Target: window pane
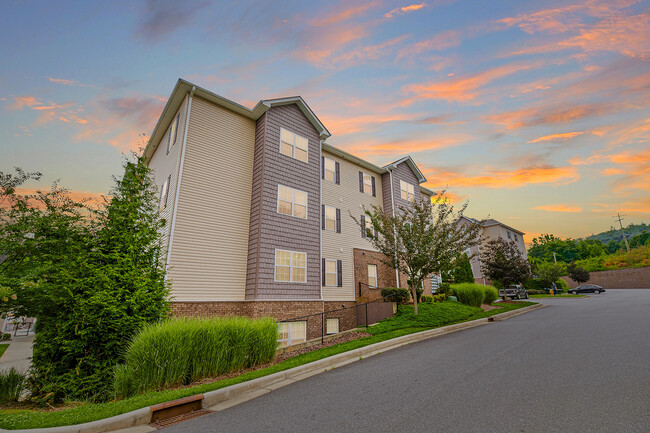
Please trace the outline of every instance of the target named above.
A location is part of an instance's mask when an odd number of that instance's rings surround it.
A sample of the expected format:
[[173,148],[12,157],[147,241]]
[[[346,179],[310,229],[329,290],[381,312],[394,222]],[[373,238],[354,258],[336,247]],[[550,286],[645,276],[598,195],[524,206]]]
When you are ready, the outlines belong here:
[[290,266],[290,255],[291,253],[287,251],[282,251],[278,250],[277,252],[276,250],[276,265],[286,266]]
[[293,157],[293,146],[290,145],[284,142],[282,142],[280,148],[280,152],[285,155],[292,157]]
[[282,200],[290,202],[293,200],[293,193],[292,189],[287,187],[281,186],[279,186],[279,198]]
[[281,129],[281,141],[293,145],[294,141],[294,134],[282,128]]
[[298,253],[294,252],[293,255],[293,261],[292,266],[296,267],[300,267],[304,268],[305,266],[306,258],[306,254],[304,253]]
[[294,190],[294,202],[297,204],[303,205],[307,206],[307,193],[302,191],[296,190]]
[[279,281],[290,281],[290,269],[289,267],[281,266],[276,266],[276,280]]
[[332,274],[330,273],[326,273],[326,286],[336,286],[337,284],[337,277],[336,273]]
[[308,140],[304,138],[297,135],[295,137],[295,144],[296,148],[301,149],[307,151],[308,149]]
[[415,197],[413,193],[408,193],[407,200],[411,202],[415,202]]
[[336,208],[328,206],[325,206],[325,213],[326,219],[331,219],[336,220]]
[[297,148],[295,150],[295,158],[301,161],[306,162],[307,162],[308,158],[307,155],[307,151]]
[[364,193],[368,194],[372,194],[372,176],[364,173],[363,175],[364,183]]
[[332,159],[325,158],[325,169],[331,171],[331,172],[335,172],[335,161],[331,160]]
[[325,179],[329,181],[335,182],[336,180],[336,176],[334,171],[330,171],[326,169],[325,174]]
[[368,265],[368,272],[369,276],[371,276],[375,277],[377,274],[377,269],[376,265]]
[[325,261],[326,267],[326,273],[332,273],[336,274],[337,270],[337,262],[334,260],[327,260]]
[[302,342],[306,341],[306,322],[303,321],[299,322],[290,322],[291,328],[290,332],[291,338],[291,344]]
[[292,280],[294,282],[306,282],[305,268],[298,268],[294,267],[293,269]]
[[334,334],[339,332],[339,319],[337,318],[328,318],[326,322],[326,329],[327,334]]
[[326,230],[331,231],[336,231],[336,220],[326,219],[326,223],[325,226]]
[[278,340],[287,340],[289,337],[289,324],[287,323],[278,323]]
[[283,214],[290,215],[292,214],[291,206],[291,202],[280,201],[279,204],[278,208],[278,212]]
[[294,205],[294,216],[301,218],[306,218],[306,213],[307,209],[306,206],[298,205]]

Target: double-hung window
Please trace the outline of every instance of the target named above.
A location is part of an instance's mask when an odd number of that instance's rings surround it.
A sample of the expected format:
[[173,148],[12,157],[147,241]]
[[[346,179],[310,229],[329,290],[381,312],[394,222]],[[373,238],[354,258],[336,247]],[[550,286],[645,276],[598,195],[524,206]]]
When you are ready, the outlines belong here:
[[307,203],[308,195],[306,192],[281,185],[278,185],[278,197],[277,212],[283,214],[305,219],[307,219]]
[[371,288],[376,288],[377,286],[377,265],[375,264],[368,264],[368,286]]
[[166,207],[168,199],[169,186],[171,179],[171,174],[165,181],[163,185],[162,186],[161,185],[159,211],[160,209],[161,211]]
[[370,218],[366,215],[361,215],[361,225],[362,237],[365,238],[370,238],[377,237],[378,232],[374,229],[371,218]]
[[305,342],[306,340],[306,321],[299,321],[295,322],[284,322],[278,323],[278,342],[280,347]]
[[173,121],[171,125],[169,134],[168,138],[167,149],[166,153],[168,154],[170,150],[176,142],[177,138],[178,123],[179,121],[180,114],[178,114]]
[[400,180],[400,182],[401,198],[408,201],[413,202],[415,201],[414,187],[415,186],[402,180]]
[[337,260],[322,258],[322,286],[335,286],[342,287],[342,260]]
[[375,179],[372,175],[359,171],[359,182],[360,192],[364,193],[369,195],[376,196],[375,187]]
[[279,282],[283,282],[306,283],[306,253],[282,250],[276,249],[275,254],[275,281]]
[[308,162],[308,139],[298,135],[283,128],[280,128],[281,134],[280,153],[304,162]]
[[329,336],[329,334],[334,334],[339,333],[339,318],[327,318],[326,321],[326,332]]
[[325,229],[331,231],[336,231],[337,220],[336,215],[336,208],[329,206],[325,206]]
[[326,180],[340,184],[340,164],[332,159],[326,157],[322,157],[322,179]]

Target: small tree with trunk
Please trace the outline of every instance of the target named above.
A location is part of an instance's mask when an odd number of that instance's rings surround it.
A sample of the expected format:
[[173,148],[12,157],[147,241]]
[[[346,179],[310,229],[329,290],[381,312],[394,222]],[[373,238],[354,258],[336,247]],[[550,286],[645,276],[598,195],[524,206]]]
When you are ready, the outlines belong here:
[[578,283],[584,283],[590,280],[590,273],[586,270],[576,265],[572,261],[567,267],[569,277]]
[[[394,215],[376,206],[364,210],[366,217],[371,222],[375,235],[369,238],[375,248],[385,255],[383,262],[407,276],[409,287],[414,304],[414,313],[418,314],[417,290],[432,272],[448,272],[453,269],[456,258],[468,248],[478,243],[481,225],[479,221],[462,226],[456,223],[466,209],[467,203],[455,214],[453,206],[448,203],[443,192],[432,201],[428,200],[417,201],[399,208]],[[363,231],[365,226],[351,215]]]
[[480,253],[481,269],[482,273],[488,278],[493,281],[496,286],[504,289],[504,293],[503,300],[507,299],[505,288],[511,284],[523,283],[530,275],[530,268],[528,263],[522,256],[514,241],[506,241],[500,237],[489,241],[482,245]]

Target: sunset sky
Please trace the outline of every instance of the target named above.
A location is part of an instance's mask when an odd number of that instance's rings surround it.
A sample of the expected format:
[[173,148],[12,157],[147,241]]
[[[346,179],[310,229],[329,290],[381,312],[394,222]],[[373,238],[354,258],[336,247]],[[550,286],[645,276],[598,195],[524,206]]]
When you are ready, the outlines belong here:
[[119,175],[124,152],[137,148],[149,136],[179,76],[250,108],[261,99],[301,95],[333,135],[327,142],[381,166],[410,153],[429,181],[424,185],[436,191],[447,189],[456,204],[469,199],[468,216],[495,218],[527,233],[526,240],[545,232],[578,238],[610,229],[617,211],[626,215],[624,224],[650,221],[650,0],[571,1],[484,0],[299,2],[236,1],[3,1],[0,22],[0,172],[16,166],[43,173],[46,186],[56,179],[77,193],[106,194],[112,184],[111,175]]

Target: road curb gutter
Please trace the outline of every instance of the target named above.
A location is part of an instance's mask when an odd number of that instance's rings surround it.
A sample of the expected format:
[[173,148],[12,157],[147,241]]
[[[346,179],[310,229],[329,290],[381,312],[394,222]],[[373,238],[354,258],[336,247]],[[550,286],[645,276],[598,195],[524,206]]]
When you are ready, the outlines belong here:
[[[258,391],[276,384],[281,385],[270,389],[276,389],[289,384],[369,357],[413,343],[490,323],[487,317],[471,321],[459,323],[406,335],[349,351],[276,373],[213,391],[203,393],[203,409],[208,408],[235,398],[242,398],[247,394],[251,394],[251,399],[259,395]],[[137,426],[149,424],[151,414],[149,406],[104,419],[76,425],[23,430],[10,430],[0,429],[0,433],[14,433],[20,431],[32,433],[98,433],[121,430]],[[537,309],[545,307],[543,303],[491,316],[494,321],[501,321]],[[247,401],[243,398],[241,403]]]

